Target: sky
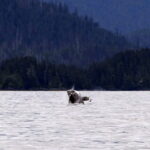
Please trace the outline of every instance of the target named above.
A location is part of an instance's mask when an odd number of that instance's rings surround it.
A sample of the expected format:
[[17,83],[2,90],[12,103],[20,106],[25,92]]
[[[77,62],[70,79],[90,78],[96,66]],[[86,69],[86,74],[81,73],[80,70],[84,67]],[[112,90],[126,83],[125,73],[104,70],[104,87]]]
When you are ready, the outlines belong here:
[[73,10],[77,9],[80,15],[87,15],[90,17],[94,18],[95,21],[99,23],[101,27],[108,29],[115,32],[115,31],[123,33],[129,33],[134,31],[137,30],[148,28],[150,28],[150,0],[46,0],[49,1],[60,2],[64,3],[63,2],[67,4],[71,10]]

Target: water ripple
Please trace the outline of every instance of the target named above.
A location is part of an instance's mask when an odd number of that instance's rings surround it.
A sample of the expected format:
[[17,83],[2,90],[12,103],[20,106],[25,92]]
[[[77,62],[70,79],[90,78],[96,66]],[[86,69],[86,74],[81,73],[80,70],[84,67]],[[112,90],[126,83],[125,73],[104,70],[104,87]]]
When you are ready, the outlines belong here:
[[76,150],[101,150],[99,149],[108,150],[150,150],[150,108],[149,110],[150,102],[150,92],[94,92],[81,92],[85,95],[91,96],[94,102],[90,103],[86,103],[85,105],[68,105],[66,92],[0,92],[1,101],[0,102],[0,150]]

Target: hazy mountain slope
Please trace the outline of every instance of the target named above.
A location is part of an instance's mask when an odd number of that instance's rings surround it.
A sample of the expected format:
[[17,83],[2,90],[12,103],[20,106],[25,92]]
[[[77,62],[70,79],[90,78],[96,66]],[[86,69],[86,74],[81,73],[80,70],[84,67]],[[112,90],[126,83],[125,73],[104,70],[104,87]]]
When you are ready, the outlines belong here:
[[125,38],[114,34],[102,28],[99,28],[98,24],[93,22],[92,20],[86,17],[79,17],[77,13],[70,13],[66,5],[57,4],[51,3],[41,2],[37,0],[6,0],[4,1],[0,1],[0,58],[1,60],[17,56],[33,56],[40,60],[46,60],[55,63],[65,64],[86,65],[96,61],[100,61],[113,55],[118,52],[123,50],[129,47],[129,45]]
[[150,48],[150,29],[142,29],[140,30],[139,30],[132,32],[126,36],[128,37],[128,38],[133,44],[134,45],[138,48]]
[[64,2],[69,5],[72,10],[76,9],[81,13],[79,14],[85,15],[85,14],[93,18],[100,23],[101,26],[113,31],[119,30],[123,33],[127,33],[144,28],[148,28],[150,25],[149,15],[150,13],[150,1],[148,0],[48,0],[46,1]]

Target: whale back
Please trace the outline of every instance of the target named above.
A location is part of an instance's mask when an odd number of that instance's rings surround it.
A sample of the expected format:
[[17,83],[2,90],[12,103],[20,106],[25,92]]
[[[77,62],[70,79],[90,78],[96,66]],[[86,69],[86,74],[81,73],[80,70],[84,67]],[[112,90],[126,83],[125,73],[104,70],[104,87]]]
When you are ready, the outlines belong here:
[[74,103],[72,104],[77,103],[82,103],[82,99],[80,93],[78,91],[74,90],[70,89],[72,90],[68,90],[67,93],[69,97],[69,103]]

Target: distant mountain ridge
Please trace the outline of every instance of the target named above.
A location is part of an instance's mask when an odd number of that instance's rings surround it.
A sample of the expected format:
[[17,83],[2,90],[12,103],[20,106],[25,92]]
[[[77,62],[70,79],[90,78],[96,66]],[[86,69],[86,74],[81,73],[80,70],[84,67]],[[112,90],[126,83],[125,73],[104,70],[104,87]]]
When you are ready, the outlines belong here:
[[100,23],[101,26],[105,28],[114,32],[117,30],[123,34],[125,34],[135,31],[133,30],[138,30],[144,28],[148,28],[150,25],[149,15],[150,13],[150,1],[148,0],[44,0],[47,1],[52,1],[66,3],[71,9],[72,10],[77,9],[81,15],[87,15],[91,17],[95,20]]
[[94,62],[100,61],[105,59],[113,55],[130,47],[130,45],[126,39],[122,36],[118,35],[99,27],[99,25],[92,20],[87,17],[80,17],[76,12],[70,13],[66,5],[52,3],[48,3],[37,0],[7,0],[3,1],[0,1],[0,61],[18,56],[31,56],[36,57],[38,61],[44,60],[52,63],[63,64],[83,65],[85,66]]

